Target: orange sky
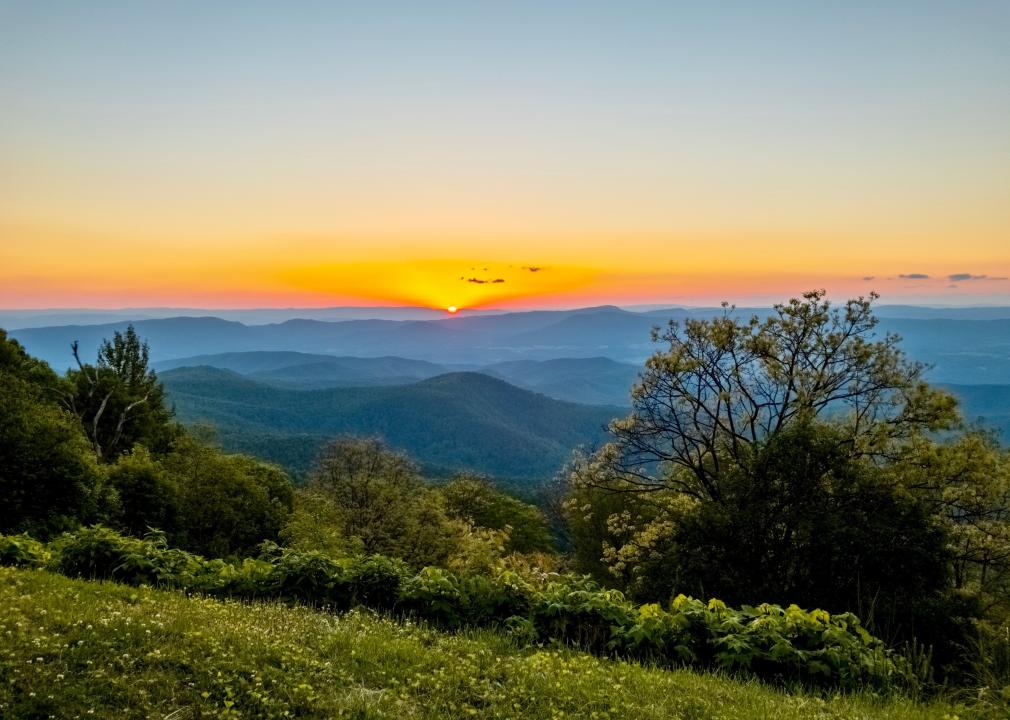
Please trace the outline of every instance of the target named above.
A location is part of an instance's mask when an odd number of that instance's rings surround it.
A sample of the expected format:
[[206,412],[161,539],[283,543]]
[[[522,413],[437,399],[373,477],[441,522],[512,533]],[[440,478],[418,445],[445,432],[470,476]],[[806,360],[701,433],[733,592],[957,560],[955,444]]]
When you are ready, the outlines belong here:
[[817,286],[841,297],[878,290],[887,302],[1010,304],[1010,90],[1009,10],[921,5],[913,17],[896,8],[813,8],[783,1],[754,12],[745,4],[726,14],[647,2],[635,11],[519,2],[496,8],[453,3],[425,9],[397,2],[397,14],[308,3],[299,14],[254,1],[241,16],[198,4],[40,4],[16,2],[0,7],[0,307],[427,305],[435,307],[536,307],[607,303],[772,302]]

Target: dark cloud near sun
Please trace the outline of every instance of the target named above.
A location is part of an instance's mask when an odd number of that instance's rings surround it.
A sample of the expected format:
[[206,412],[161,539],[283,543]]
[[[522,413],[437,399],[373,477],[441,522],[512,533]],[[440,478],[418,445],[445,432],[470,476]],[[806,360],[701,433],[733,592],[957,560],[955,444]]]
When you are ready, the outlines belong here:
[[[461,275],[458,280],[476,284],[501,284],[506,282],[506,279],[501,277],[493,278],[489,277],[485,278],[474,276]],[[532,265],[524,265],[519,267],[523,271],[531,273],[537,273],[545,270],[544,266]],[[470,268],[471,272],[477,272],[481,270],[488,272],[490,268],[486,267],[481,268],[474,266]],[[509,265],[508,268],[514,270],[516,265]]]
[[903,279],[912,280],[922,280],[929,279],[930,276],[928,274],[918,273],[910,273],[906,274],[900,274],[899,278]]

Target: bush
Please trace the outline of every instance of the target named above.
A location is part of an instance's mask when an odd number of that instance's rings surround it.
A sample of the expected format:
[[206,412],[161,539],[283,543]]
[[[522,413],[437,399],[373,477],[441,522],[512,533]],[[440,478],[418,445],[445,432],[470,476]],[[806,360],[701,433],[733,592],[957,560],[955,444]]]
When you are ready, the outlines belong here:
[[469,626],[499,627],[522,643],[559,642],[600,654],[640,659],[666,666],[688,665],[751,675],[778,682],[853,689],[869,686],[883,690],[911,685],[917,681],[907,662],[866,631],[855,616],[767,604],[733,610],[717,599],[705,603],[680,594],[666,610],[658,604],[637,606],[618,591],[603,590],[584,577],[559,576],[538,586],[514,572],[458,575],[442,568],[427,567],[411,577],[404,562],[380,556],[337,559],[316,551],[302,552],[266,543],[259,557],[235,562],[207,559],[168,547],[162,534],[141,539],[123,536],[108,528],[98,526],[64,534],[47,547],[25,536],[0,536],[0,563],[37,567],[45,563],[66,575],[136,584],[152,584],[245,599],[273,598],[343,609],[358,605],[406,614],[450,628]]
[[[0,509],[0,532],[28,532],[41,537],[48,537],[85,522],[94,522],[110,501],[102,472],[94,457],[89,443],[76,419],[43,393],[41,389],[0,368]],[[4,344],[0,335],[0,350]]]
[[44,544],[27,535],[0,535],[0,565],[27,568],[41,568],[45,566],[49,558],[49,554]]
[[352,579],[339,562],[318,551],[296,552],[284,550],[271,559],[270,587],[272,591],[281,597],[300,601],[305,603],[330,605],[336,608],[345,609],[350,605]]
[[351,568],[353,603],[385,610],[392,609],[398,601],[402,586],[409,577],[409,572],[405,563],[399,560],[376,555],[355,560]]

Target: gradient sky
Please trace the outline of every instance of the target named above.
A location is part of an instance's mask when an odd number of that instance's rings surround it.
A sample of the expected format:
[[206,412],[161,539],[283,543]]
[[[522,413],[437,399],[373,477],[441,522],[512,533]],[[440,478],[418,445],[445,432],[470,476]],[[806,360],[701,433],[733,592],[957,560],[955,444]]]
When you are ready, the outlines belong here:
[[0,2],[0,307],[255,306],[398,304],[468,307],[779,300],[815,286],[841,297],[878,290],[887,302],[1010,304],[1010,4],[1006,0],[945,2],[437,2]]

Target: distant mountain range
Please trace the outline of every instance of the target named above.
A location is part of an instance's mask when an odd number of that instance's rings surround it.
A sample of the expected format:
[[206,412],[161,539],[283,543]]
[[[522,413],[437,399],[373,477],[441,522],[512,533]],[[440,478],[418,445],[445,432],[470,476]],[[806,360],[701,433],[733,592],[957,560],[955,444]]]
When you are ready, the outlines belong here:
[[[339,307],[222,309],[161,307],[110,309],[70,308],[60,309],[30,309],[0,310],[0,326],[8,330],[67,325],[87,325],[182,317],[215,317],[251,325],[278,323],[294,319],[334,321],[380,319],[391,320],[432,320],[445,318],[445,311],[433,308],[376,306],[372,307],[347,306]],[[875,309],[878,317],[918,319],[1010,319],[1010,307],[937,307],[902,305],[880,305]],[[722,307],[692,307],[654,304],[622,307],[629,312],[665,317],[708,316],[722,312]],[[525,314],[492,309],[462,309],[458,318],[507,314]],[[765,315],[769,309],[740,307],[738,313]]]
[[[213,421],[227,447],[255,452],[304,473],[324,439],[336,433],[380,434],[439,474],[466,467],[523,482],[546,478],[560,467],[576,445],[599,442],[606,421],[627,411],[630,391],[646,357],[657,349],[651,340],[651,329],[668,321],[723,313],[721,308],[650,308],[636,313],[612,305],[572,310],[466,314],[449,318],[436,311],[420,310],[423,320],[410,315],[415,309],[383,309],[392,315],[376,319],[292,319],[259,325],[214,317],[174,317],[137,320],[134,327],[150,344],[151,356],[183,421]],[[965,417],[994,428],[1010,441],[1010,308],[928,308],[881,306],[879,331],[898,333],[909,357],[930,364],[929,380],[946,386],[961,399]],[[70,342],[79,340],[83,359],[92,360],[102,339],[128,326],[125,319],[110,323],[21,328],[10,334],[60,372],[71,365]],[[767,314],[768,309],[738,309],[737,315]],[[337,317],[343,309],[319,310]]]
[[406,384],[457,371],[475,371],[499,378],[519,387],[562,400],[578,403],[627,407],[630,403],[630,391],[637,379],[641,368],[637,365],[617,362],[608,358],[564,358],[542,361],[520,360],[485,365],[445,365],[393,356],[370,358],[335,356],[284,351],[252,351],[197,356],[154,363],[158,371],[183,367],[206,366],[233,371],[256,381],[279,387],[302,389]]
[[[388,306],[366,307],[349,306],[345,307],[310,308],[212,309],[154,307],[150,308],[102,309],[52,309],[30,310],[0,310],[0,327],[10,330],[31,327],[66,325],[101,324],[181,317],[203,317],[210,316],[254,325],[283,322],[292,319],[305,319],[327,321],[375,319],[400,320],[429,320],[444,317],[446,312],[437,309],[418,307],[392,307]],[[468,310],[462,311],[468,315],[485,315],[503,312],[492,310]]]
[[[636,314],[610,305],[576,310],[523,312],[429,320],[352,320],[333,322],[300,319],[254,326],[213,317],[182,317],[135,321],[136,330],[150,342],[152,359],[162,361],[207,354],[248,351],[290,351],[339,356],[373,357],[398,356],[456,368],[513,361],[603,357],[622,363],[638,365],[655,350],[649,331],[667,320],[710,314],[718,310],[675,309]],[[903,347],[912,358],[934,365],[929,376],[933,381],[957,384],[1010,384],[1010,319],[881,318],[880,332],[895,332],[903,336]],[[17,329],[11,333],[33,354],[61,370],[70,366],[69,342],[79,339],[83,357],[93,358],[102,339],[127,326],[123,321],[110,324],[61,326]],[[739,310],[738,314],[747,315],[751,310]]]
[[610,419],[624,414],[624,409],[582,405],[555,400],[481,373],[447,373],[412,384],[301,390],[264,384],[230,370],[203,366],[171,369],[159,374],[180,420],[187,423],[212,422],[224,446],[230,449],[250,452],[275,461],[300,474],[306,472],[324,440],[339,434],[376,435],[420,461],[429,474],[442,475],[467,468],[503,479],[529,483],[548,478],[565,464],[575,446],[597,444],[605,438],[605,428]]

